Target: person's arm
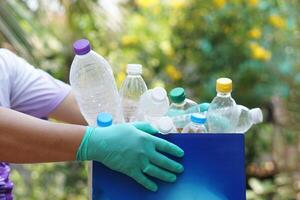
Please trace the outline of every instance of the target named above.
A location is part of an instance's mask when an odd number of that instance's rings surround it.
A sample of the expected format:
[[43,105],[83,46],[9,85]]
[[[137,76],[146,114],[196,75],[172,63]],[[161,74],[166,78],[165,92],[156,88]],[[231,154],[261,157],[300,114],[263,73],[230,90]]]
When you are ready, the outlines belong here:
[[46,162],[69,161],[76,159],[76,153],[86,129],[86,126],[72,125],[50,122],[38,119],[22,113],[1,107],[0,108],[0,150],[0,160],[5,162],[14,163],[29,163]]
[[50,118],[52,118],[69,123],[74,124],[88,125],[81,113],[78,105],[76,101],[74,93],[71,91],[64,99],[49,115]]
[[[81,161],[90,160],[101,162],[108,167],[125,174],[129,176],[148,189],[153,191],[157,191],[157,185],[150,179],[146,175],[152,176],[167,182],[173,182],[177,179],[175,174],[183,172],[183,166],[162,154],[165,153],[178,157],[182,157],[184,153],[178,146],[144,132],[131,124],[126,124],[114,125],[104,128],[85,127],[85,126],[48,122],[6,108],[0,107],[0,161],[15,163],[26,163],[49,162],[66,161],[77,160]],[[144,124],[151,132],[158,132],[153,128],[149,129],[150,125]]]

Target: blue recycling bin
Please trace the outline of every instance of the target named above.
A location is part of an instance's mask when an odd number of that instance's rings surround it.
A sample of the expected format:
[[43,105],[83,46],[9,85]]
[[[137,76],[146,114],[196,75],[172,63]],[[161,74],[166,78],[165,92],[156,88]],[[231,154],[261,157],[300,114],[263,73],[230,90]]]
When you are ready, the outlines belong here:
[[183,173],[179,175],[175,183],[166,183],[153,178],[158,184],[159,188],[157,192],[152,192],[145,189],[129,177],[114,171],[97,162],[93,162],[92,191],[93,200],[185,200],[246,200],[246,195],[245,186],[246,182],[245,178],[244,155],[244,134],[170,134],[168,135],[158,135],[158,136],[178,145],[185,151],[185,157],[178,159],[174,159],[182,163],[185,169]]

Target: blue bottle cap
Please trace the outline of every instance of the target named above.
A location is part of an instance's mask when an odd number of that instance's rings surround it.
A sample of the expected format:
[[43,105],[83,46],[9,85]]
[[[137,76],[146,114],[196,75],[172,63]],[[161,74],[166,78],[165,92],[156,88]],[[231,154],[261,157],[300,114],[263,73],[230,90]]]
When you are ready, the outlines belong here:
[[193,113],[191,116],[191,121],[198,124],[204,124],[206,122],[206,118],[203,114],[197,113]]
[[97,119],[97,126],[102,127],[107,127],[112,125],[112,115],[110,113],[102,112],[98,114]]

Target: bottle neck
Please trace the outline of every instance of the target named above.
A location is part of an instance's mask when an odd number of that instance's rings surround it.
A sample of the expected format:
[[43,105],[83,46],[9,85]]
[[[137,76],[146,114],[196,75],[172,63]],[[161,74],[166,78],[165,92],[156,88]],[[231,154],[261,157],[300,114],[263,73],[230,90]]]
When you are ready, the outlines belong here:
[[76,57],[80,59],[84,59],[91,56],[93,53],[93,52],[91,49],[88,53],[82,54],[80,55],[76,54]]
[[226,93],[222,92],[217,92],[217,96],[220,97],[231,97],[231,92]]
[[174,103],[172,104],[176,107],[181,107],[185,105],[186,101],[185,99],[184,101],[183,101],[179,103],[172,102]]
[[127,73],[127,76],[130,77],[141,77],[141,74],[139,73]]
[[204,126],[204,124],[203,123],[199,123],[195,122],[192,121],[192,125],[195,126]]

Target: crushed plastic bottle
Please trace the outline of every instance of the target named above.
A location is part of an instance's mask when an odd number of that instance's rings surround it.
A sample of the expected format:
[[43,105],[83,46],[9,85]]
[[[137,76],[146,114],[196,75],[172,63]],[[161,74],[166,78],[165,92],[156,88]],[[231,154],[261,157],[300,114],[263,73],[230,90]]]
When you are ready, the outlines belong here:
[[214,98],[209,107],[207,114],[207,120],[209,131],[209,132],[214,133],[233,133],[235,132],[235,128],[238,122],[239,114],[240,111],[237,106],[234,99],[231,97],[232,87],[232,83],[231,79],[227,78],[219,78],[216,83],[217,96]]
[[191,115],[191,122],[184,127],[182,131],[182,133],[207,133],[207,130],[205,126],[204,125],[206,121],[206,117],[202,114],[198,113],[195,113]]
[[241,111],[239,117],[238,123],[235,129],[235,133],[245,133],[255,124],[261,123],[263,120],[263,116],[262,112],[260,108],[248,109],[247,107],[240,105],[238,105],[238,107]]
[[123,122],[123,116],[121,110],[120,100],[112,70],[109,64],[102,56],[91,50],[91,48],[88,40],[82,39],[77,41],[73,44],[73,48],[76,55],[72,63],[70,73],[70,83],[75,93],[76,99],[79,105],[81,112],[86,120],[87,120],[88,124],[93,126],[96,125],[96,121],[98,113],[103,112],[107,112],[112,114],[115,123]]
[[122,108],[125,122],[131,122],[136,121],[137,109],[138,105],[141,95],[147,91],[147,87],[141,75],[142,73],[142,65],[138,64],[128,64],[127,67],[127,76],[123,83],[122,84],[120,91],[120,95]]

